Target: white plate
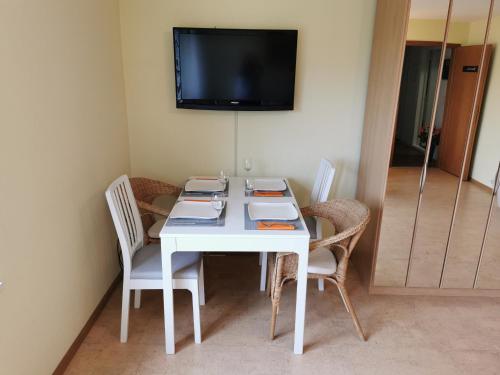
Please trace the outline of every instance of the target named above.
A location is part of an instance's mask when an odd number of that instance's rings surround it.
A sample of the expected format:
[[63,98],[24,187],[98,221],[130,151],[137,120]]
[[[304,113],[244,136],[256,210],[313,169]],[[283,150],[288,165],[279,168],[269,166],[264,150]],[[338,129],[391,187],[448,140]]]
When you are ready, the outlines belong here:
[[225,190],[226,185],[218,180],[214,180],[208,179],[207,180],[201,179],[191,179],[186,182],[185,188],[185,192],[221,192]]
[[285,203],[278,203],[256,202],[252,202],[248,204],[248,213],[251,220],[295,220],[299,217],[297,210],[293,204],[289,202]]
[[254,179],[253,189],[259,191],[285,191],[287,188],[285,181],[282,179],[256,179],[255,181]]
[[173,208],[168,218],[175,218],[198,219],[214,219],[218,217],[219,213],[212,207],[211,202],[179,201]]

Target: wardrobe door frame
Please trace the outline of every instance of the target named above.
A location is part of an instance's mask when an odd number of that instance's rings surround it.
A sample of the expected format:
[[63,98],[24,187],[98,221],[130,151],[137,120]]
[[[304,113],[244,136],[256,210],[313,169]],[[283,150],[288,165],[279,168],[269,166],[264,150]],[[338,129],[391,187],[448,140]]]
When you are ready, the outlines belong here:
[[405,47],[410,11],[410,0],[377,0],[372,47],[370,69],[365,108],[363,135],[361,150],[356,197],[370,207],[372,218],[359,242],[356,250],[351,258],[358,270],[363,283],[371,289],[373,285],[374,272],[377,257],[379,236],[388,172],[393,134],[394,134]]

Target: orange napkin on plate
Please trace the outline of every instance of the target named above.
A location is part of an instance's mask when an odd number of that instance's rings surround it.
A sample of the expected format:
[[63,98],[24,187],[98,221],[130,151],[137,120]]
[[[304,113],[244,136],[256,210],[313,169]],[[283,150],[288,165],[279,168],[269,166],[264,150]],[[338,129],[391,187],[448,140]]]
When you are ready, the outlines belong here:
[[255,191],[253,194],[253,196],[260,197],[282,197],[284,196],[283,192],[279,191]]
[[257,230],[295,230],[295,225],[281,222],[265,222],[259,221],[256,226]]

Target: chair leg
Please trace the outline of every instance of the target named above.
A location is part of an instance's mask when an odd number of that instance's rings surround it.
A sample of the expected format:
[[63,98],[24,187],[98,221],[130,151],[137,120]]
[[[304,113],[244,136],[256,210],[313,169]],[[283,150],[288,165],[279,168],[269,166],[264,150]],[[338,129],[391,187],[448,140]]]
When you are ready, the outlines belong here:
[[141,291],[140,289],[136,289],[134,295],[134,307],[135,309],[139,309],[141,306]]
[[198,280],[199,290],[199,304],[203,306],[204,304],[205,306],[205,298],[204,279],[204,268],[203,259],[202,259],[200,267],[200,271]]
[[266,286],[267,266],[267,260],[268,256],[267,252],[262,252],[261,270],[260,287],[260,291],[265,291]]
[[273,303],[272,308],[272,313],[270,331],[270,339],[273,340],[275,336],[275,330],[277,317],[278,313],[278,309],[279,307],[278,303]]
[[197,279],[194,286],[191,289],[192,296],[193,314],[194,335],[195,343],[200,345],[201,341],[201,331],[200,308],[200,297],[198,292],[199,288],[198,281]]
[[358,334],[362,341],[366,341],[366,338],[364,334],[353,307],[345,287],[343,284],[337,284],[340,293],[346,308],[349,313],[350,314]]
[[262,265],[262,259],[263,253],[261,252],[259,252],[259,266]]
[[324,291],[325,289],[324,279],[318,279],[318,290],[320,291]]
[[120,335],[120,340],[122,343],[126,343],[128,338],[128,323],[129,317],[130,291],[127,280],[123,280],[122,304],[121,330]]

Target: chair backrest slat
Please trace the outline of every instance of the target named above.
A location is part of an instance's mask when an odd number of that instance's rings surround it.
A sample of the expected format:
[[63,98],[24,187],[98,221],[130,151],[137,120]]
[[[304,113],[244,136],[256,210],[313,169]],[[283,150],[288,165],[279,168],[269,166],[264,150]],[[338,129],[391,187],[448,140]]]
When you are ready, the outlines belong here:
[[114,181],[108,188],[105,193],[108,204],[118,236],[122,252],[123,261],[126,268],[130,269],[131,260],[135,252],[143,246],[143,229],[139,211],[127,176],[123,175]]
[[317,173],[316,178],[311,195],[310,204],[314,204],[327,201],[334,178],[335,174],[335,169],[329,161],[325,159],[321,159],[319,168]]

